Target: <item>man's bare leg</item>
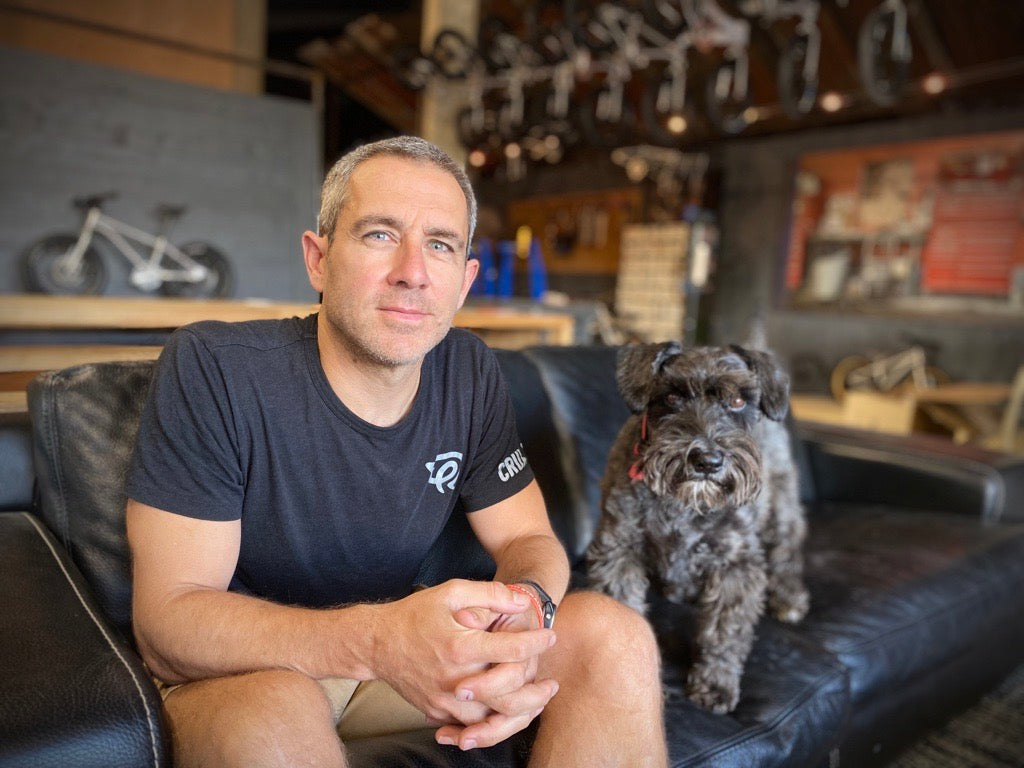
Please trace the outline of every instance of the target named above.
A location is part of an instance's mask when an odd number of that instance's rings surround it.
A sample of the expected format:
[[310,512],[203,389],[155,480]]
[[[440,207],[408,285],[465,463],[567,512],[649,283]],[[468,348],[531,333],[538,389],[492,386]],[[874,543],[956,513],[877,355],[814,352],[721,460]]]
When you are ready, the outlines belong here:
[[175,768],[265,768],[304,767],[343,768],[346,764],[341,743],[336,734],[330,704],[319,682],[297,673],[280,670],[260,672],[234,677],[191,683],[174,690],[166,697],[165,706],[173,741]]
[[540,676],[559,680],[559,691],[543,711],[530,762],[531,768],[555,767],[562,768],[663,768],[668,764],[664,733],[659,651],[651,628],[638,613],[611,599],[595,593],[570,593],[558,608],[555,628],[559,642],[542,658]]

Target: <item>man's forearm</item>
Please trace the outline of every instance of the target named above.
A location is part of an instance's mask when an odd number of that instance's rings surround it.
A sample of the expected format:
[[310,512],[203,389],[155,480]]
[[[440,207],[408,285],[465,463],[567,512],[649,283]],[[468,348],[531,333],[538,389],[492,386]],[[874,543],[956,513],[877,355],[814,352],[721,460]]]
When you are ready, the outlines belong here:
[[249,596],[209,589],[195,589],[178,595],[160,607],[160,616],[136,615],[136,636],[143,655],[153,672],[169,684],[273,668],[296,670],[315,678],[333,676],[364,680],[375,677],[371,664],[379,606],[357,605],[339,609],[311,609],[280,605]]
[[565,551],[560,542],[552,535],[533,535],[515,539],[495,558],[497,562],[496,580],[505,583],[514,583],[524,579],[532,580],[544,588],[556,603],[561,601],[567,589],[569,576],[569,565]]

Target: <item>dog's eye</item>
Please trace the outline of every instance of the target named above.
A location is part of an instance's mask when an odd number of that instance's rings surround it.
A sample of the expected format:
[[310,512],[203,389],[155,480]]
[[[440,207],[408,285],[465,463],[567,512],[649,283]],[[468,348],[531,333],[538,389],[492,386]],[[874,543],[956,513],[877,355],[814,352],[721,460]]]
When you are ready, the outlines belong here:
[[682,405],[684,398],[678,393],[673,392],[665,395],[663,399],[666,405],[673,408],[676,408]]
[[727,404],[730,411],[737,412],[742,411],[746,406],[746,400],[739,396],[734,396],[729,399]]

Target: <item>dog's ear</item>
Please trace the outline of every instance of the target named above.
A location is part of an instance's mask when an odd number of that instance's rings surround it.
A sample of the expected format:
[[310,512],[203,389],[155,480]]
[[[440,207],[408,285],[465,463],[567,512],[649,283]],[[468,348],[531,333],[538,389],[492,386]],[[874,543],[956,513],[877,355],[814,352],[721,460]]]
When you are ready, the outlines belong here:
[[730,344],[730,350],[740,356],[746,364],[757,376],[761,391],[760,407],[767,417],[776,421],[781,421],[788,411],[790,382],[787,374],[779,365],[771,353],[746,348]]
[[633,344],[624,346],[619,349],[616,360],[616,378],[619,390],[627,404],[634,413],[639,413],[647,407],[653,393],[653,384],[667,360],[681,353],[682,347],[678,342],[670,341],[657,344]]

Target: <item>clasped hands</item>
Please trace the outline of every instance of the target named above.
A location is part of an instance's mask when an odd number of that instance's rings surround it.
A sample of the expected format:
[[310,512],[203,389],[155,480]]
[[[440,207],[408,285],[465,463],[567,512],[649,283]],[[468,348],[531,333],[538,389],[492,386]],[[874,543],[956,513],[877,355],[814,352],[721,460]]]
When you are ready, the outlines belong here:
[[536,680],[540,656],[555,644],[554,630],[540,628],[530,598],[499,583],[452,580],[383,606],[389,614],[386,641],[380,646],[377,663],[378,675],[425,714],[429,723],[442,725],[434,735],[439,744],[458,745],[462,750],[495,745],[526,727],[539,714],[558,691],[558,683],[552,679]]

